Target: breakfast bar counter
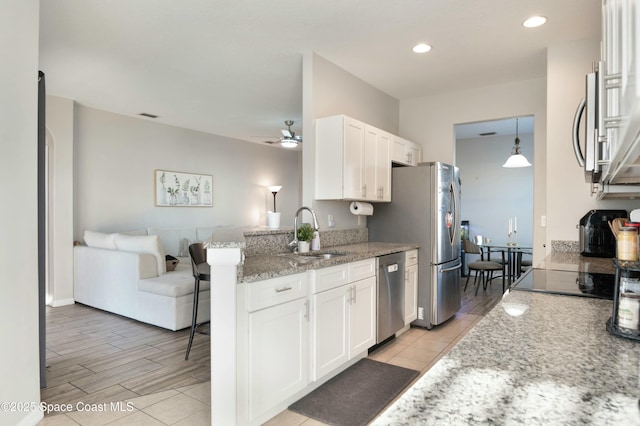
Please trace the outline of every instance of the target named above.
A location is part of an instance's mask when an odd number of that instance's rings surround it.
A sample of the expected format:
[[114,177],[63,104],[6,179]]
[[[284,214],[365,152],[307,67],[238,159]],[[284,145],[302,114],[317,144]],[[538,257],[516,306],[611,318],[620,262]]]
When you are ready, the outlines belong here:
[[611,335],[604,328],[612,310],[612,302],[606,300],[518,291],[507,292],[499,304],[468,333],[456,346],[373,422],[377,425],[418,424],[424,425],[513,424],[534,425],[611,424],[640,425],[640,342]]

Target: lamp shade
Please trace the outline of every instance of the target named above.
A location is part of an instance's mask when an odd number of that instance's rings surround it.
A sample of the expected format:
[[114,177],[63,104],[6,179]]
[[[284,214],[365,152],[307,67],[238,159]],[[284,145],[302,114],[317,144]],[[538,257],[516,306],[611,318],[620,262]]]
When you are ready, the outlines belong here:
[[273,186],[268,186],[269,191],[273,193],[277,193],[282,187],[283,186],[275,185],[271,185]]
[[517,153],[519,154],[514,154],[509,157],[502,167],[509,168],[517,168],[528,167],[532,164],[528,161],[524,155]]

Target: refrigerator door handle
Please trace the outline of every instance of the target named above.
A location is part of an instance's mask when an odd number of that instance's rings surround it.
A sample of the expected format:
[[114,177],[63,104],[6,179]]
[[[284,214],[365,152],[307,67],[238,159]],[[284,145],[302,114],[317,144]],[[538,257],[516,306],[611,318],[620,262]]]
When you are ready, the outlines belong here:
[[459,263],[455,266],[450,268],[440,270],[442,271],[440,272],[448,272],[453,271],[462,267],[462,263]]
[[460,225],[460,221],[458,216],[459,212],[459,200],[458,196],[459,196],[455,181],[451,183],[451,190],[453,197],[453,206],[454,224],[454,228],[453,237],[451,243],[453,245],[455,245],[459,239]]

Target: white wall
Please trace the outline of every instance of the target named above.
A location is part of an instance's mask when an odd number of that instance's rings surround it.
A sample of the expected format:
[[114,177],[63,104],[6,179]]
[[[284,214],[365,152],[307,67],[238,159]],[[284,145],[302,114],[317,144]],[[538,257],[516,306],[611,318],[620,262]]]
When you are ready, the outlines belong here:
[[[532,159],[534,178],[534,211],[532,217],[538,218],[545,212],[546,168],[546,82],[544,78],[524,81],[440,94],[435,96],[400,101],[400,135],[423,145],[423,161],[434,161],[455,162],[455,124],[497,119],[518,116],[534,115],[534,154]],[[544,257],[545,235],[544,229],[539,226],[539,220],[535,219],[533,225],[534,262]],[[461,169],[461,174],[465,177],[465,170]]]
[[581,41],[553,47],[548,50],[547,78],[548,82],[547,91],[548,102],[547,121],[547,156],[548,172],[547,176],[548,240],[578,240],[578,234],[576,229],[579,219],[591,209],[612,209],[621,208],[629,210],[640,207],[640,201],[598,201],[590,195],[590,185],[585,183],[583,170],[578,166],[572,147],[572,125],[575,111],[580,101],[584,96],[585,84],[584,75],[592,71],[592,62],[600,56],[598,42]]
[[[517,242],[528,247],[533,241],[533,167],[519,168],[503,168],[502,166],[511,152],[515,138],[515,134],[511,136],[497,136],[457,140],[456,145],[456,163],[461,170],[462,189],[461,206],[461,218],[470,222],[470,237],[478,235],[490,238],[493,243],[508,243],[508,219],[518,217]],[[534,150],[532,134],[519,134],[521,150],[527,159],[532,159]]]
[[[277,197],[277,209],[282,212],[282,225],[292,226],[294,211],[299,204],[299,152],[241,141],[156,123],[150,120],[133,118],[76,105],[75,116],[75,238],[79,240],[86,229],[109,232],[145,229],[149,227],[176,227],[221,226],[241,227],[266,226],[266,211],[272,209],[273,197],[265,186],[278,184],[283,186]],[[156,169],[213,175],[213,207],[156,207],[154,199],[154,173]]]
[[46,98],[47,144],[49,156],[48,203],[48,214],[49,218],[48,231],[49,268],[48,299],[47,303],[54,307],[74,303],[73,287],[69,283],[73,282],[73,158],[74,104],[72,100],[50,96]]
[[[2,33],[0,40],[0,52],[4,66],[0,67],[0,92],[2,96],[0,103],[0,144],[2,148],[0,159],[0,179],[3,183],[3,201],[0,210],[0,280],[3,292],[0,301],[0,340],[2,344],[0,351],[0,401],[7,402],[39,403],[38,305],[37,244],[37,99],[39,0],[8,0],[3,3],[3,11],[0,15],[0,26]],[[0,410],[0,426],[35,425],[42,415],[38,412]]]
[[309,53],[304,55],[303,66],[303,133],[305,137],[303,147],[303,191],[302,200],[305,205],[312,205],[318,216],[320,228],[327,228],[327,214],[333,214],[336,228],[366,227],[366,220],[360,220],[349,212],[349,201],[314,201],[315,183],[315,118],[344,114],[394,134],[398,134],[399,101],[314,53]]

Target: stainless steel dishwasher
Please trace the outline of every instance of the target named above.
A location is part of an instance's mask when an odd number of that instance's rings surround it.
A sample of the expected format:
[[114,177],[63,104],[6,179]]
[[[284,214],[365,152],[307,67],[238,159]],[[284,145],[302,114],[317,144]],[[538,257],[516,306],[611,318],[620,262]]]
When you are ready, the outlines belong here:
[[405,253],[401,252],[378,257],[378,273],[377,280],[378,284],[377,293],[378,308],[377,335],[377,343],[381,342],[393,335],[399,330],[404,327],[404,303],[405,281]]

